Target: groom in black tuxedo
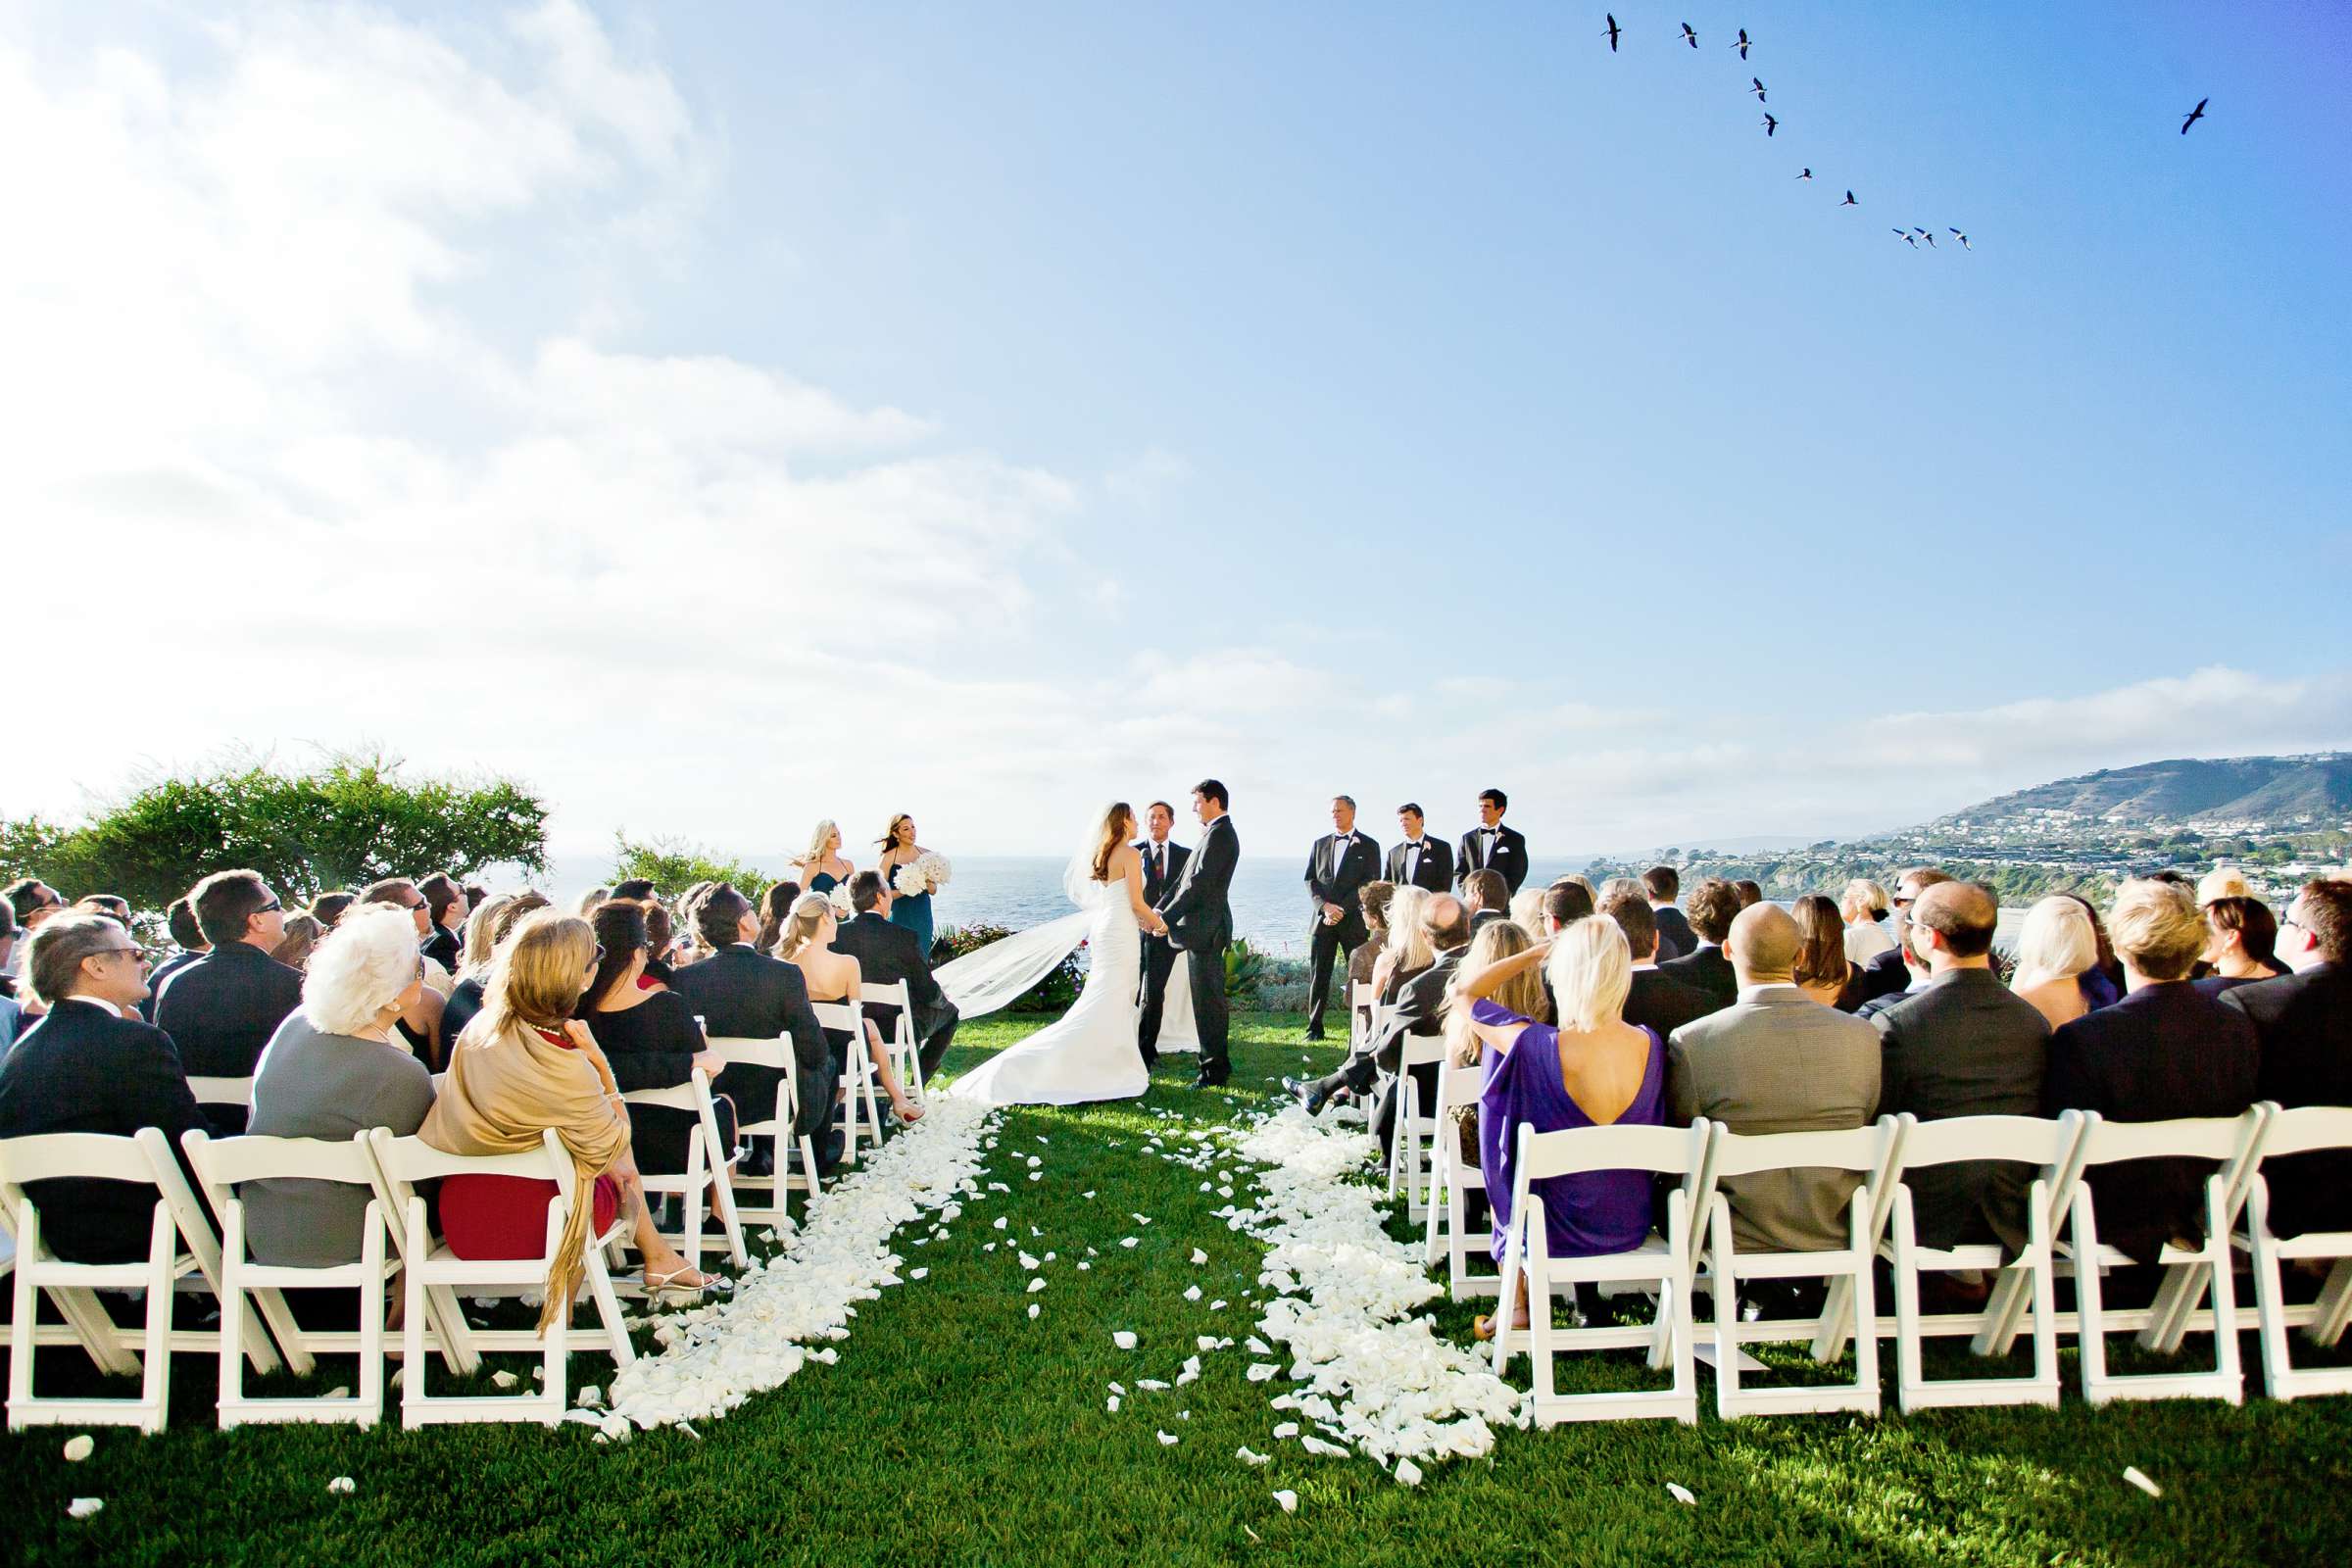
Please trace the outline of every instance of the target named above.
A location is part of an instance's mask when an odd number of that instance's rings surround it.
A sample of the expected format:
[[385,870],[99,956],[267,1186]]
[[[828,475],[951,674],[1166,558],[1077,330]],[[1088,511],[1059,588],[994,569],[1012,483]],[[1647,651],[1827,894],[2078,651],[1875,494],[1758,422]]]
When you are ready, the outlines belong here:
[[1183,868],[1174,889],[1155,906],[1167,925],[1171,941],[1185,956],[1202,1065],[1192,1088],[1214,1088],[1226,1083],[1230,1073],[1228,1051],[1229,1023],[1223,952],[1233,937],[1228,892],[1239,855],[1237,834],[1227,810],[1226,787],[1215,779],[1204,779],[1192,791],[1195,812],[1202,824],[1202,835]]
[[[1174,808],[1166,802],[1153,802],[1148,809],[1148,836],[1134,845],[1143,858],[1144,902],[1154,908],[1177,884],[1192,852],[1170,840]],[[1156,1064],[1158,1056],[1156,1046],[1167,983],[1178,953],[1167,935],[1145,932],[1142,937],[1142,998],[1138,1039],[1147,1068]]]
[[1453,884],[1453,858],[1450,847],[1442,840],[1427,836],[1424,812],[1418,804],[1409,802],[1399,808],[1396,815],[1404,838],[1388,852],[1384,878],[1398,887],[1415,886],[1435,894],[1448,892]]
[[1477,796],[1481,826],[1462,836],[1454,875],[1458,885],[1474,871],[1491,867],[1502,875],[1509,893],[1514,896],[1530,871],[1525,836],[1501,823],[1507,808],[1507,797],[1500,789],[1486,789]]
[[1315,841],[1303,875],[1310,894],[1310,976],[1305,1040],[1318,1042],[1324,1038],[1323,1025],[1334,958],[1338,957],[1344,968],[1356,946],[1366,939],[1367,931],[1357,897],[1362,886],[1378,877],[1380,862],[1379,845],[1354,829],[1356,808],[1351,796],[1335,796],[1330,808],[1334,832]]

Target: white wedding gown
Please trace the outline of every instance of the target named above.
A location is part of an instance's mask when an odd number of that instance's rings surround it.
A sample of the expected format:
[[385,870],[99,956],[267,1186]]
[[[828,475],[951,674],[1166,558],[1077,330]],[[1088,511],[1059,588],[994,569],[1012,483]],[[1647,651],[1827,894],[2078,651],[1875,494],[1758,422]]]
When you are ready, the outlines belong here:
[[1091,961],[1082,992],[1067,1012],[1054,1023],[956,1079],[945,1093],[992,1104],[1066,1104],[1141,1097],[1151,1086],[1139,1046],[1140,929],[1123,881],[1094,885],[1096,905],[1086,930]]

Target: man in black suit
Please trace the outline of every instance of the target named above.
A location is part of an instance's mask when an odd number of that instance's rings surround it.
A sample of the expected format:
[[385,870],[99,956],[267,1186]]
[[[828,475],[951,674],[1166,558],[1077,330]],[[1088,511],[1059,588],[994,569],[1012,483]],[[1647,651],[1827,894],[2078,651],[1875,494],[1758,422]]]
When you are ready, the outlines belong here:
[[[174,972],[155,1003],[156,1025],[172,1040],[184,1074],[241,1079],[252,1075],[263,1051],[282,1020],[300,1004],[303,974],[270,956],[282,937],[284,916],[279,899],[254,870],[220,871],[200,881],[189,895],[196,919],[212,950],[206,957]],[[245,1118],[240,1106],[216,1106],[212,1112],[218,1132],[242,1132]]]
[[[2259,1095],[2286,1106],[2352,1104],[2352,881],[2318,879],[2306,883],[2289,906],[2278,948],[2280,957],[2306,965],[2290,975],[2236,987],[2222,995],[2223,1005],[2252,1022],[2260,1041]],[[2272,1230],[2279,1236],[2352,1229],[2352,1152],[2336,1149],[2265,1161]]]
[[148,996],[140,1005],[140,1016],[151,1024],[154,1020],[156,999],[170,978],[180,970],[204,957],[211,950],[197,922],[189,899],[182,897],[172,902],[167,910],[167,927],[172,940],[179,951],[153,970],[147,977]]
[[1909,937],[1906,932],[1910,909],[1927,888],[1953,880],[1949,873],[1932,867],[1916,866],[1903,869],[1896,877],[1892,899],[1894,905],[1892,930],[1896,946],[1879,954],[1863,966],[1865,998],[1871,1000],[1900,992],[1913,984],[1908,967]]
[[[1738,980],[1722,946],[1741,907],[1735,884],[1719,878],[1705,878],[1692,894],[1686,929],[1691,934],[1695,945],[1679,957],[1661,963],[1660,968],[1669,977],[1707,996],[1713,1010],[1729,1007],[1738,1001]],[[1682,920],[1682,912],[1669,903],[1665,911],[1652,910],[1663,926],[1666,910]]]
[[1600,912],[1615,921],[1627,939],[1632,970],[1623,1018],[1627,1023],[1651,1028],[1663,1041],[1684,1024],[1717,1010],[1704,994],[1667,975],[1656,962],[1657,933],[1654,913],[1645,897],[1620,892],[1603,901]]
[[[2259,1044],[2247,1014],[2197,993],[2188,979],[2209,936],[2189,888],[2149,880],[2132,880],[2119,891],[2108,921],[2111,940],[2127,973],[2128,994],[2115,1004],[2089,1012],[2060,1027],[2051,1040],[2043,1110],[2052,1117],[2067,1109],[2096,1110],[2109,1120],[2128,1122],[2240,1115],[2256,1099]],[[2112,1164],[2089,1172],[2100,1238],[2141,1263],[2152,1263],[2167,1241],[2204,1233],[2204,1185],[2212,1163],[2193,1159],[2144,1159]]]
[[[1470,940],[1470,913],[1462,902],[1453,896],[1441,894],[1428,901],[1422,915],[1423,930],[1437,957],[1433,963],[1402,981],[1382,1032],[1360,1044],[1337,1072],[1317,1080],[1285,1079],[1285,1089],[1300,1098],[1310,1115],[1316,1114],[1343,1088],[1360,1097],[1370,1089],[1380,1071],[1396,1072],[1405,1036],[1433,1037],[1443,1033],[1449,987]],[[1393,1135],[1397,1096],[1393,1082],[1372,1114],[1372,1126],[1386,1152]],[[1433,1065],[1413,1068],[1425,1103],[1435,1104],[1437,1072]]]
[[[209,1124],[186,1084],[173,1044],[164,1032],[137,1019],[136,1008],[147,993],[143,956],[126,931],[110,917],[69,913],[51,918],[30,936],[23,967],[29,988],[50,1011],[13,1047],[0,1073],[0,1139],[69,1132],[128,1136],[149,1125],[162,1130],[186,1170],[181,1134]],[[127,1182],[68,1179],[27,1184],[25,1192],[41,1212],[43,1239],[59,1258],[102,1264],[144,1259],[149,1252],[155,1193]]]
[[429,929],[421,948],[423,955],[439,963],[454,975],[462,959],[462,930],[469,908],[464,889],[454,879],[443,873],[432,873],[416,885],[426,902]]
[[[794,1135],[812,1137],[820,1170],[829,1169],[841,1151],[832,1116],[848,1048],[832,1049],[810,1005],[799,968],[755,951],[760,921],[751,900],[722,882],[704,895],[696,909],[698,932],[713,956],[676,970],[670,986],[702,1020],[710,1037],[766,1039],[790,1035],[798,1104]],[[713,1088],[733,1098],[742,1121],[764,1121],[770,1116],[783,1072],[767,1067],[733,1062],[718,1076]]]
[[1229,1077],[1229,1019],[1223,953],[1233,937],[1229,891],[1239,855],[1238,835],[1229,814],[1226,787],[1214,778],[1202,780],[1192,792],[1195,813],[1202,825],[1201,838],[1179,875],[1176,887],[1155,907],[1173,944],[1185,955],[1201,1062],[1194,1089],[1220,1087]]
[[[1991,967],[1990,951],[1998,916],[1997,898],[1983,885],[1953,881],[1926,890],[1911,911],[1910,942],[1927,959],[1932,981],[1872,1019],[1882,1038],[1881,1116],[1909,1111],[1923,1121],[1974,1115],[2038,1115],[2050,1038],[2049,1024],[2036,1007],[2008,991]],[[2024,1246],[2027,1235],[2026,1197],[2033,1174],[2015,1161],[1989,1160],[1923,1167],[1903,1178],[1912,1195],[1918,1240],[1934,1250],[1996,1241],[2013,1250]]]
[[1640,879],[1649,898],[1659,932],[1659,959],[1662,964],[1692,954],[1698,946],[1698,939],[1681,909],[1676,906],[1680,885],[1679,873],[1674,867],[1658,865],[1642,873]]
[[1472,936],[1491,921],[1509,918],[1508,906],[1510,895],[1507,881],[1501,872],[1492,867],[1482,867],[1471,871],[1463,877],[1462,900],[1468,911]]
[[1482,790],[1478,797],[1478,814],[1481,826],[1461,836],[1454,871],[1457,884],[1465,880],[1472,871],[1490,867],[1499,872],[1506,883],[1505,903],[1515,894],[1529,872],[1529,859],[1525,838],[1516,830],[1502,824],[1507,806],[1507,796],[1499,789]]
[[1409,802],[1398,808],[1397,815],[1403,840],[1388,852],[1384,878],[1399,887],[1411,885],[1433,893],[1447,892],[1453,885],[1453,859],[1450,848],[1443,840],[1427,835],[1424,812],[1418,804]]
[[1378,843],[1355,831],[1356,807],[1351,797],[1341,794],[1330,803],[1334,832],[1319,839],[1311,850],[1304,876],[1311,897],[1309,985],[1305,1039],[1311,1042],[1324,1040],[1323,1025],[1335,957],[1345,971],[1354,949],[1365,940],[1367,929],[1357,897],[1364,884],[1377,879],[1381,865]]
[[[850,879],[850,897],[856,917],[838,926],[832,949],[858,959],[862,986],[906,982],[913,1007],[912,1025],[923,1076],[927,1083],[951,1047],[960,1014],[939,988],[917,934],[889,920],[891,894],[878,872],[860,870]],[[895,1029],[897,1007],[868,1002],[865,1010],[887,1039]]]
[[[1180,881],[1191,851],[1170,839],[1174,808],[1164,801],[1154,801],[1147,810],[1147,837],[1135,845],[1142,858],[1145,905],[1155,908]],[[1139,1045],[1148,1069],[1158,1061],[1156,1042],[1161,1022],[1166,985],[1178,954],[1167,934],[1145,931],[1142,936],[1141,999]]]

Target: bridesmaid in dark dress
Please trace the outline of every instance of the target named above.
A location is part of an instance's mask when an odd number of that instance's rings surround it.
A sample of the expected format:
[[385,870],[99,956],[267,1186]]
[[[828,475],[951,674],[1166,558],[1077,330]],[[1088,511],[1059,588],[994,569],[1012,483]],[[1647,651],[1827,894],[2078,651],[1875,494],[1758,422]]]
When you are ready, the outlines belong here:
[[828,894],[836,887],[845,883],[855,871],[854,864],[840,855],[842,837],[835,822],[827,818],[817,823],[808,854],[792,863],[800,870],[808,893]]
[[[611,901],[599,907],[591,921],[602,953],[596,976],[583,996],[579,1014],[605,1054],[616,1085],[623,1092],[673,1087],[685,1083],[694,1071],[715,1079],[722,1059],[706,1050],[689,1004],[666,987],[642,985],[650,953],[645,908],[634,901]],[[627,1107],[639,1170],[649,1174],[675,1174],[685,1170],[697,1115],[688,1109],[632,1104]],[[721,1096],[716,1102],[722,1144],[733,1145],[735,1116],[731,1102]]]
[[916,827],[910,815],[901,812],[892,818],[879,845],[878,870],[893,897],[888,920],[915,934],[922,954],[929,956],[934,941],[933,899],[930,891],[909,895],[900,893],[893,879],[900,866],[912,863],[927,852],[916,843]]

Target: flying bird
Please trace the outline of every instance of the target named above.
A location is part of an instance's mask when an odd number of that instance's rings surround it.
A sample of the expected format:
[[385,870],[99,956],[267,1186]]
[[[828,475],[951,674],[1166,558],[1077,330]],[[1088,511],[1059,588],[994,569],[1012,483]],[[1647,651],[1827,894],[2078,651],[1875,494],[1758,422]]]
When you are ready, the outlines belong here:
[[1605,14],[1607,23],[1605,33],[1612,53],[1617,52],[1621,30],[1612,14]]
[[1936,244],[1931,231],[1922,228],[1917,230],[1920,237],[1925,240],[1931,248],[1936,248]]
[[1747,58],[1750,42],[1747,32],[1744,28],[1740,28],[1733,46],[1737,49],[1743,61]]
[[2187,115],[2182,123],[2180,133],[2184,136],[2191,125],[2204,117],[2209,98],[2201,99],[2197,106]]
[[1954,226],[1948,229],[1961,242],[1965,250],[1973,251],[1973,246],[1965,233]]
[[1694,30],[1688,22],[1681,24],[1681,34],[1683,38],[1694,50],[1698,47],[1697,36]]
[[1892,230],[1915,249],[1917,248],[1917,239],[1912,233],[1904,229],[1897,227]]
[[1844,198],[1838,206],[1842,207],[1853,207],[1858,205],[1852,191],[1849,189],[1844,192]]
[[1778,122],[1776,118],[1767,113],[1763,120],[1763,124],[1767,131],[1768,137],[1772,136],[1777,130]]
[[1758,77],[1751,77],[1751,89],[1762,103],[1766,101],[1766,89]]
[[1810,181],[1813,177],[1812,170],[1808,167],[1801,170],[1799,175],[1794,177],[1801,181]]

